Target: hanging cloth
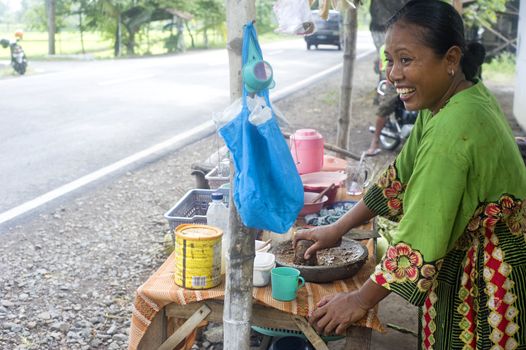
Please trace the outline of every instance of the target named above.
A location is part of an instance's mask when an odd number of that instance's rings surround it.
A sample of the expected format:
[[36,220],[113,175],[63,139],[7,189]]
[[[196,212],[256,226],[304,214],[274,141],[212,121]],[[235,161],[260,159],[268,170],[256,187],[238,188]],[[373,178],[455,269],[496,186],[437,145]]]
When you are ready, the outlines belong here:
[[[256,111],[250,111],[247,102],[247,90],[243,76],[242,110],[235,118],[218,130],[225,142],[232,155],[235,171],[232,190],[234,203],[244,225],[253,228],[269,230],[278,233],[286,233],[294,223],[304,203],[303,185],[286,142],[277,123],[274,113],[269,113],[269,118],[261,122],[250,121],[249,116]],[[257,40],[257,34],[251,22],[244,27],[242,57],[243,66],[255,60],[263,61],[261,50]],[[257,93],[263,98],[265,106],[257,107],[272,110],[267,87]]]

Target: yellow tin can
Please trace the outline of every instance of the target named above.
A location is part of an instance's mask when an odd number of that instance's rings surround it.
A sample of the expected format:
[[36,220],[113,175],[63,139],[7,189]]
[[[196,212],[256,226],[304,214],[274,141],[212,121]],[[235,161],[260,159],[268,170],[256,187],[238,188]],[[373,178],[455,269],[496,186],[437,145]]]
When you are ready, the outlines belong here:
[[216,287],[221,281],[221,243],[222,231],[215,227],[205,225],[193,224],[184,224],[176,227],[175,232],[175,255],[176,261],[174,277],[176,284],[184,288],[193,289],[206,289]]

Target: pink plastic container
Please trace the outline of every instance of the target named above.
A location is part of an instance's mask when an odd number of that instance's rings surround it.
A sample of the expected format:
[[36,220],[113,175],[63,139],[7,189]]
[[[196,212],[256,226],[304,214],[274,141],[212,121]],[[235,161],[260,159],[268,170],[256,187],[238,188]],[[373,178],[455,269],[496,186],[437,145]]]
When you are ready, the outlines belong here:
[[324,162],[323,166],[322,171],[335,172],[345,172],[347,168],[348,164],[348,162],[344,159],[343,159],[328,155],[324,155]]
[[292,156],[296,164],[299,173],[303,174],[320,171],[323,167],[324,155],[324,141],[322,135],[313,129],[298,129],[290,138],[290,145]]

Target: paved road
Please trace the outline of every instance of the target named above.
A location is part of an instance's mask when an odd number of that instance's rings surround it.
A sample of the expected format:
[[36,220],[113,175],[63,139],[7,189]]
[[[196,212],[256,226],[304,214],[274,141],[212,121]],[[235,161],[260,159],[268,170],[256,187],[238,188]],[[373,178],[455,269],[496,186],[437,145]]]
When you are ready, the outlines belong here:
[[[1,101],[0,110],[0,181],[2,192],[0,199],[0,217],[8,211],[41,195],[206,122],[214,113],[222,111],[229,104],[228,61],[226,50],[212,50],[173,56],[103,61],[63,62],[32,62],[29,76],[0,80]],[[276,84],[275,93],[342,62],[342,52],[328,46],[324,49],[307,51],[303,39],[290,40],[263,45],[264,58],[273,65]],[[359,35],[358,54],[374,49],[368,31]]]

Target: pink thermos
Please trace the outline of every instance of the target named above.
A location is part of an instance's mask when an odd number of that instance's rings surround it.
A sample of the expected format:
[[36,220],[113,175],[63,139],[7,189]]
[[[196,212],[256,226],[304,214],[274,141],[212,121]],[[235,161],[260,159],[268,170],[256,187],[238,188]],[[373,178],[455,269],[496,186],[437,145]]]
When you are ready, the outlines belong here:
[[290,138],[290,145],[292,156],[296,164],[299,173],[302,174],[320,171],[323,167],[324,153],[324,141],[322,135],[313,129],[298,129]]

